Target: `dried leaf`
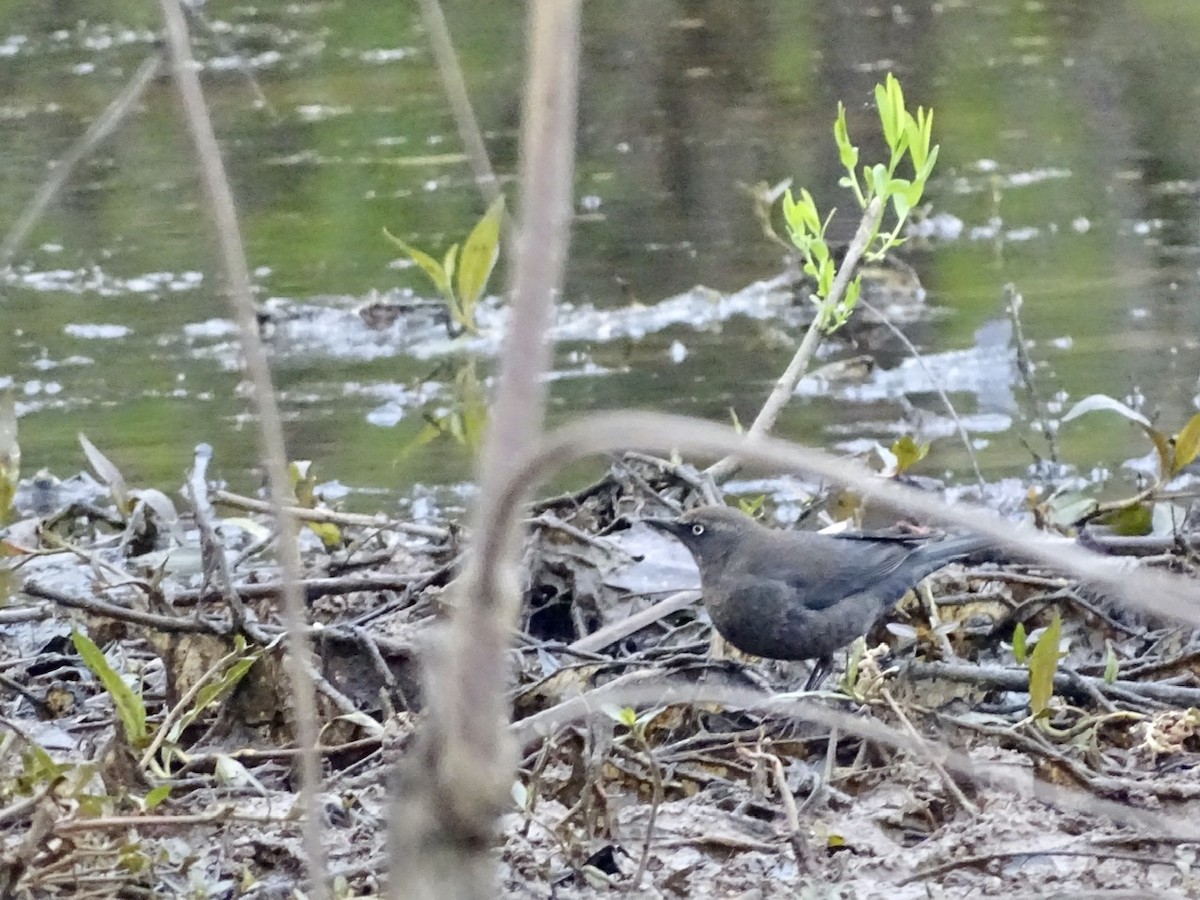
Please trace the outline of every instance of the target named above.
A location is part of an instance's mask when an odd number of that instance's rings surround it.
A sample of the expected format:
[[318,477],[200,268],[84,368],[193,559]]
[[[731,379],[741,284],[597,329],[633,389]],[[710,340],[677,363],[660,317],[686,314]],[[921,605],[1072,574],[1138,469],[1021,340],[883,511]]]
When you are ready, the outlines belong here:
[[109,488],[115,502],[122,515],[128,515],[132,508],[132,504],[126,483],[120,471],[84,434],[80,433],[78,438],[87,459],[96,474]]
[[1096,411],[1109,411],[1114,412],[1145,428],[1153,427],[1148,419],[1125,404],[1107,395],[1099,394],[1093,394],[1079,401],[1062,417],[1061,422],[1065,423],[1085,414]]
[[1146,417],[1125,404],[1107,395],[1095,394],[1087,397],[1075,404],[1060,420],[1064,423],[1090,412],[1101,411],[1114,412],[1141,427],[1154,444],[1159,458],[1159,472],[1162,477],[1168,477],[1172,472],[1172,462],[1173,454],[1168,436],[1156,429]]
[[141,489],[131,492],[135,499],[146,504],[153,512],[160,526],[170,532],[181,545],[184,541],[184,535],[175,506],[168,496],[160,490],[152,489]]

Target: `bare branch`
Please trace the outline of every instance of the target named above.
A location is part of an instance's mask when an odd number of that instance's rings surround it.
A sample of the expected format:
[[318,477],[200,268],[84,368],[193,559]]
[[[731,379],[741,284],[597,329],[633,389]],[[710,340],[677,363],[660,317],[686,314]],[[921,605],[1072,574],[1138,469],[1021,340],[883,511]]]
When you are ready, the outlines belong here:
[[288,632],[287,668],[292,686],[301,779],[299,807],[304,813],[303,833],[313,897],[328,898],[322,822],[316,799],[321,777],[311,646],[306,631],[306,611],[299,583],[301,568],[295,519],[285,507],[290,493],[281,420],[256,319],[249,273],[234,201],[191,51],[189,34],[179,0],[160,0],[174,77],[193,142],[217,240],[232,312],[238,327],[257,416],[273,512],[278,524],[280,561],[284,586],[284,609]]

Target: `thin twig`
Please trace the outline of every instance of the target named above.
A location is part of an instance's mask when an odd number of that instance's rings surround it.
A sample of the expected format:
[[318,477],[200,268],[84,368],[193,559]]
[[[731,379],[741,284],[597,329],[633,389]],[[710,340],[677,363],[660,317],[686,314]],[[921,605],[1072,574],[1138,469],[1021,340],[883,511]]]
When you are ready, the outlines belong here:
[[171,633],[222,634],[222,630],[213,624],[192,618],[163,615],[116,605],[93,597],[77,597],[64,593],[28,579],[22,585],[21,592],[32,597],[47,600],[57,605],[81,610],[93,614],[145,626],[159,632]]
[[631,730],[647,759],[652,781],[652,798],[642,850],[636,871],[629,884],[629,889],[635,891],[639,889],[648,864],[657,815],[664,798],[662,775],[658,762],[649,743],[646,739],[642,728],[635,725]]
[[[451,530],[442,527],[390,520],[381,514],[373,515],[355,514],[320,508],[313,509],[289,505],[288,511],[297,521],[327,523],[356,527],[385,528],[434,541],[443,541],[451,537]],[[212,503],[252,512],[269,513],[273,510],[268,502],[222,490],[216,490],[211,493]]]
[[1039,430],[1046,441],[1051,462],[1058,464],[1059,456],[1055,432],[1051,426],[1045,404],[1036,386],[1035,365],[1029,354],[1021,323],[1020,314],[1023,303],[1023,297],[1013,283],[1006,283],[1003,288],[1007,311],[1013,326],[1013,335],[1016,351],[1018,371],[1024,382],[1036,417]]
[[[1049,849],[997,851],[971,856],[961,856],[937,865],[922,869],[896,883],[894,887],[900,887],[914,882],[927,881],[957,869],[983,865],[993,862],[1012,859],[1027,859],[1045,856],[1087,857],[1096,859],[1101,861],[1111,859],[1137,862],[1150,865],[1176,866],[1177,860],[1149,857],[1144,855],[1083,849]],[[1139,890],[1130,896],[1146,896]]]
[[964,810],[971,816],[978,816],[979,808],[969,799],[965,795],[928,744],[917,732],[911,722],[887,689],[883,688],[880,693],[893,713],[900,721],[904,729],[912,739],[916,746],[920,747],[926,760],[936,769],[946,789]]
[[301,749],[299,807],[304,813],[303,840],[313,895],[321,900],[330,896],[317,795],[321,779],[317,716],[311,645],[305,633],[306,611],[298,582],[302,571],[294,517],[285,508],[290,492],[281,419],[257,322],[248,267],[234,201],[193,58],[187,26],[179,0],[160,0],[173,73],[194,147],[219,248],[230,303],[238,329],[257,418],[272,507],[278,525],[280,562],[284,586],[285,619],[288,629],[288,652],[285,659],[292,685],[297,741]]
[[860,297],[859,304],[875,315],[878,319],[903,345],[922,371],[941,400],[949,416],[953,421],[962,441],[972,467],[982,498],[986,484],[976,457],[970,436],[957,413],[947,393],[928,367],[923,356],[903,332],[889,318],[886,313]]
[[[1119,680],[1108,682],[1101,678],[1059,671],[1054,676],[1054,692],[1059,695],[1092,700],[1099,696],[1128,702],[1132,698],[1141,702],[1150,701],[1183,708],[1200,707],[1200,689],[1171,685],[1158,682]],[[920,679],[941,679],[1002,690],[1025,692],[1029,690],[1029,674],[1027,669],[972,665],[963,663],[925,662],[914,661],[905,665],[905,671],[910,677]]]
[[[877,720],[834,709],[799,695],[774,695],[739,686],[672,677],[666,672],[637,672],[620,678],[514,723],[510,729],[521,745],[552,735],[567,723],[593,715],[609,705],[624,707],[709,704],[718,703],[729,707],[795,717],[823,725],[836,726],[843,731],[889,747],[912,752],[923,752],[908,733]],[[1044,781],[1036,781],[1006,765],[980,763],[961,751],[946,748],[941,760],[945,767],[975,782],[992,785],[1032,800],[1154,829],[1154,833],[1187,833],[1193,841],[1200,841],[1200,829],[1188,818],[1163,811],[1143,809]],[[970,723],[959,723],[987,733],[1001,733],[1016,740],[1019,736],[1010,729],[994,729]],[[1134,789],[1132,780],[1125,779],[1121,785],[1126,791]]]
[[567,649],[573,652],[592,652],[600,650],[658,621],[695,603],[701,597],[698,590],[685,590],[673,594],[646,609],[613,623],[571,643]]

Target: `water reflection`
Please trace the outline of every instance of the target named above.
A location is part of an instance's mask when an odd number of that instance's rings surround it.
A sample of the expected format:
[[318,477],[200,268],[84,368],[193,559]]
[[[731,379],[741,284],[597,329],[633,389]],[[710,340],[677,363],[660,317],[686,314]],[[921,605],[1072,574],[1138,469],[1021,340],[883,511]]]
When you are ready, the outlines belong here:
[[[741,185],[793,177],[850,223],[829,126],[840,98],[866,158],[877,154],[869,92],[888,70],[901,76],[911,102],[934,107],[942,153],[926,219],[904,252],[926,289],[929,312],[907,328],[963,414],[988,436],[980,461],[991,475],[1020,473],[1032,459],[1020,439],[1030,428],[1030,399],[1013,376],[1001,287],[1013,281],[1026,298],[1023,325],[1046,392],[1068,397],[1139,390],[1167,421],[1185,421],[1200,391],[1197,200],[1200,189],[1200,8],[1188,0],[1150,4],[1107,2],[841,4],[763,0],[747,3],[587,4],[575,225],[551,415],[629,404],[748,421],[790,354],[803,309],[784,293],[738,306],[784,269],[780,250],[765,240]],[[404,493],[412,483],[455,483],[470,473],[467,453],[444,445],[399,458],[447,387],[432,374],[444,356],[494,352],[494,335],[458,349],[435,324],[403,315],[387,330],[372,333],[353,313],[373,288],[418,308],[428,287],[417,270],[400,268],[381,228],[442,252],[482,212],[414,10],[317,4],[210,5],[213,33],[196,32],[207,88],[238,198],[260,301],[277,316],[276,367],[294,452],[346,483]],[[254,434],[246,425],[234,345],[217,323],[226,316],[197,184],[170,82],[153,83],[136,115],[79,169],[4,281],[3,371],[23,387],[21,440],[30,471],[45,466],[67,475],[83,465],[72,436],[84,430],[136,480],[171,488],[198,441],[217,444],[218,470],[242,487],[256,483]],[[10,223],[59,159],[154,47],[153,7],[115,10],[108,22],[73,4],[35,4],[11,14],[0,39],[0,152],[5,163],[0,200]],[[878,358],[871,376],[833,391],[804,391],[780,424],[781,432],[829,447],[891,435],[903,397],[936,414],[937,406],[895,345],[862,339],[830,345],[824,361],[868,351]],[[495,165],[502,174],[515,170],[522,21],[508,6],[453,3],[446,8]],[[1096,420],[1063,431],[1064,458],[1086,468],[1140,454],[1144,448],[1124,423]],[[931,474],[967,470],[957,441],[941,440],[923,464]],[[278,116],[260,107],[242,68],[254,75]]]

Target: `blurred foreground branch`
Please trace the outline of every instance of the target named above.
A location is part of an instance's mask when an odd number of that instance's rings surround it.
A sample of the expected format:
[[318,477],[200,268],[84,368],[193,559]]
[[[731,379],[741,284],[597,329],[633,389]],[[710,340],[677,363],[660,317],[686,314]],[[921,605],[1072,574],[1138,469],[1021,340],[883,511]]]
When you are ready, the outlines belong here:
[[[495,895],[490,851],[497,817],[509,796],[514,760],[507,732],[507,649],[518,602],[515,574],[516,520],[502,512],[515,465],[532,451],[542,426],[546,397],[542,376],[549,362],[548,330],[565,263],[571,212],[580,10],[578,0],[529,5],[530,65],[524,100],[520,171],[521,199],[510,313],[480,472],[481,495],[476,514],[477,545],[456,585],[451,625],[429,667],[424,731],[398,773],[399,787],[393,813],[393,852],[389,892],[394,897],[437,898],[489,898]],[[478,547],[485,545],[493,551],[485,560]]]
[[234,200],[192,55],[186,21],[179,0],[160,0],[173,75],[194,148],[217,241],[231,311],[237,324],[259,430],[263,459],[267,474],[272,511],[278,525],[278,545],[284,597],[284,616],[288,631],[286,663],[291,686],[301,784],[299,806],[304,815],[303,832],[313,898],[328,897],[321,817],[316,796],[321,779],[312,654],[306,628],[306,608],[299,584],[301,564],[294,517],[285,508],[291,494],[280,413],[256,319],[251,283]]

